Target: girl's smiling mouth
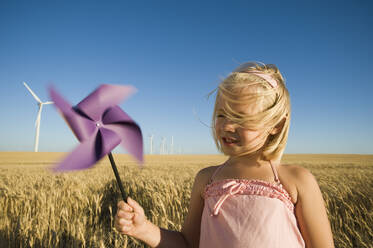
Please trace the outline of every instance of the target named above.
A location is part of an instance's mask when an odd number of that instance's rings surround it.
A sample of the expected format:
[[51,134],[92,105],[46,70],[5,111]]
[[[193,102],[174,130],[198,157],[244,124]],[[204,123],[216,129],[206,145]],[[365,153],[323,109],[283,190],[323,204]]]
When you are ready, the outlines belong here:
[[227,137],[223,137],[222,140],[224,144],[225,145],[226,145],[230,146],[238,143],[238,142],[235,138]]

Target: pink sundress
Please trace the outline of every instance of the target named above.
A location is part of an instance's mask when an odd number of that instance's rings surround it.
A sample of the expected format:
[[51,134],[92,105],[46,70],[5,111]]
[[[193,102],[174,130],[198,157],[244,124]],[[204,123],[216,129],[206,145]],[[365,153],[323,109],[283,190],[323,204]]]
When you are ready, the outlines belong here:
[[294,212],[294,205],[289,194],[283,187],[279,179],[275,167],[270,163],[275,176],[276,183],[270,183],[262,180],[230,179],[219,180],[212,183],[212,178],[222,167],[221,165],[214,173],[204,191],[204,209],[202,214],[200,240],[199,247],[206,248],[305,248],[305,243],[298,227],[296,218]]

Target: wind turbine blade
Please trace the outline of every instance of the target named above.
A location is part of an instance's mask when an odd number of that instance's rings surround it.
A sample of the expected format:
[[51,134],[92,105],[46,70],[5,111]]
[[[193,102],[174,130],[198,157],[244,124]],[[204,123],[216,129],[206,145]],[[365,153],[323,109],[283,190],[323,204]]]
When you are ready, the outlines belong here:
[[24,81],[23,83],[25,87],[26,87],[36,100],[37,101],[40,103],[43,103],[41,101],[37,96],[29,87]]
[[35,122],[35,126],[39,125],[37,124],[40,123],[41,115],[42,108],[42,104],[40,105],[38,106],[40,106],[38,111],[37,118]]
[[42,103],[44,104],[54,104],[54,102],[52,101],[48,101],[46,102]]

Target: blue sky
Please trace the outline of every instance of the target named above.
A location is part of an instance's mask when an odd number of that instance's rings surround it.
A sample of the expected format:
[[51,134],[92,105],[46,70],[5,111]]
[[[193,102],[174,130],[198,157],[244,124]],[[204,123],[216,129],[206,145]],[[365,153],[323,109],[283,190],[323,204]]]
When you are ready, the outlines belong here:
[[[285,153],[350,153],[373,154],[373,82],[372,78],[373,36],[372,1],[164,1],[19,1],[1,0],[0,5],[0,113],[2,125],[0,132],[0,151],[33,151],[37,104],[22,84],[24,80],[43,101],[48,100],[47,88],[52,82],[60,93],[74,105],[101,84],[132,84],[139,92],[120,105],[143,129],[145,152],[149,151],[149,135],[153,133],[156,153],[164,136],[168,143],[173,135],[175,150],[184,153],[217,153],[209,129],[197,120],[193,108],[203,122],[210,123],[214,99],[206,100],[205,96],[218,85],[219,81],[237,66],[237,62],[256,61],[276,64],[284,75],[291,96],[292,106],[292,119],[288,143]],[[47,105],[43,110],[41,122],[39,151],[69,151],[79,144],[53,106]],[[120,148],[116,152],[125,152]]]

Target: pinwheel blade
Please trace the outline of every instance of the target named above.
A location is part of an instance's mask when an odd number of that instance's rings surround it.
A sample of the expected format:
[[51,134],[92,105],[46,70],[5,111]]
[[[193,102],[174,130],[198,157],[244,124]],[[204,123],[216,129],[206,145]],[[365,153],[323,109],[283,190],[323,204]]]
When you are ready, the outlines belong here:
[[73,109],[71,105],[58,94],[53,88],[49,88],[49,92],[51,98],[55,104],[56,108],[60,111],[62,115],[73,132],[80,142],[81,142],[89,138],[94,133],[97,128],[94,122],[83,115],[78,113]]
[[137,90],[132,86],[114,85],[110,85],[104,84],[99,87],[83,100],[77,105],[77,108],[84,113],[94,121],[100,121],[103,114],[105,110],[118,104],[133,94]]
[[143,144],[142,133],[140,127],[132,120],[130,116],[126,113],[118,106],[114,106],[106,111],[103,117],[102,121],[105,127],[115,132],[121,139],[121,144],[131,155],[135,157],[138,161],[143,162]]
[[80,170],[90,168],[106,155],[120,143],[120,137],[113,132],[105,128],[101,128],[89,138],[84,141],[74,150],[60,163],[53,169],[55,172],[59,172],[75,170]]

